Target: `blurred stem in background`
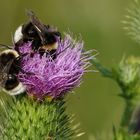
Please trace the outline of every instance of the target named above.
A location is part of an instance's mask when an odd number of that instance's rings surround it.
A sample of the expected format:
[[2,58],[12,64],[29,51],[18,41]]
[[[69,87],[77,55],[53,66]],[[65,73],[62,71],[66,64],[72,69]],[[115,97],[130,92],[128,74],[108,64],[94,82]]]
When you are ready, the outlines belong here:
[[[101,65],[99,61],[95,59],[93,61],[96,67],[103,76],[113,79],[119,86],[122,92],[118,95],[123,98],[125,102],[125,106],[121,122],[120,121],[119,131],[116,131],[114,127],[113,131],[114,129],[114,140],[139,140],[140,138],[140,134],[139,136],[140,130],[140,109],[139,105],[140,97],[140,57],[131,57],[133,56],[126,58],[125,56],[117,66],[110,69],[107,68]],[[125,21],[123,21],[124,25],[125,25],[124,29],[127,30],[128,35],[137,42],[140,43],[140,4],[138,0],[134,0],[132,5],[131,6],[127,11],[128,13],[129,14],[125,16]],[[131,135],[133,134],[138,134],[136,135]]]
[[[99,61],[96,59],[93,60],[93,62],[96,67],[103,76],[114,80],[119,86],[121,90],[121,93],[117,94],[124,99],[125,105],[124,111],[122,116],[122,120],[121,120],[118,133],[116,134],[117,131],[116,131],[114,127],[115,132],[114,134],[115,140],[126,140],[124,139],[128,140],[130,138],[125,136],[129,136],[129,134],[136,133],[140,131],[139,123],[140,121],[140,109],[136,109],[139,103],[140,99],[140,58],[138,57],[129,57],[127,58],[123,57],[123,58],[119,64],[115,68],[109,69],[101,65]],[[121,134],[121,139],[120,136],[120,132]],[[132,114],[137,114],[135,115]],[[118,135],[119,133],[119,137]]]
[[140,81],[139,77],[140,67],[139,62],[140,64],[140,60],[139,58],[131,57],[129,58],[123,58],[119,65],[115,68],[113,68],[110,70],[101,65],[98,60],[94,59],[93,62],[94,63],[96,67],[103,76],[110,78],[116,81],[119,86],[120,87],[122,92],[118,95],[123,98],[125,102],[125,108],[122,119],[120,126],[120,127],[127,128],[129,124],[131,117],[132,113],[134,109],[137,105],[140,98],[140,92],[139,87]]

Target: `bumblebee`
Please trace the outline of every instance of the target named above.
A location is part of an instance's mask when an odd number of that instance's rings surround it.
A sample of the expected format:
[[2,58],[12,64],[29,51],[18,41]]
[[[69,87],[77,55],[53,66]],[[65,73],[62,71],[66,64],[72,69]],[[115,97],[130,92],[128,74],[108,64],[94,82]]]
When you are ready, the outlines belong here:
[[[25,86],[20,82],[19,81],[17,75],[19,73],[20,69],[20,56],[17,51],[14,50],[10,48],[7,49],[0,52],[0,85],[3,91],[4,91],[11,95],[17,95],[22,93],[25,92]],[[2,46],[0,45],[0,47],[4,47]]]
[[32,48],[33,52],[38,50],[41,56],[44,55],[45,52],[47,56],[49,53],[54,59],[55,57],[56,50],[58,47],[58,42],[61,38],[61,36],[60,32],[57,31],[57,29],[48,25],[44,25],[35,15],[32,11],[28,11],[29,20],[30,21],[18,27],[16,31],[15,30],[14,38],[15,48],[18,52],[19,45],[20,46],[24,43],[30,41],[32,41]]

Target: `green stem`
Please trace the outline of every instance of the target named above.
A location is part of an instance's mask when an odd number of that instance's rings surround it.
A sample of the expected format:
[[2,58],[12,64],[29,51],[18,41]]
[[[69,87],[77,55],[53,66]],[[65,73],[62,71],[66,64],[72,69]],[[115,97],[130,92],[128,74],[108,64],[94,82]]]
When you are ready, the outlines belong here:
[[136,103],[134,102],[131,101],[133,100],[126,100],[125,98],[126,103],[124,111],[121,122],[120,127],[123,128],[128,128],[132,115],[133,112],[136,106]]
[[92,61],[97,70],[102,74],[102,76],[110,78],[112,78],[112,71],[108,69],[102,65],[100,63],[97,59],[93,59],[93,61]]

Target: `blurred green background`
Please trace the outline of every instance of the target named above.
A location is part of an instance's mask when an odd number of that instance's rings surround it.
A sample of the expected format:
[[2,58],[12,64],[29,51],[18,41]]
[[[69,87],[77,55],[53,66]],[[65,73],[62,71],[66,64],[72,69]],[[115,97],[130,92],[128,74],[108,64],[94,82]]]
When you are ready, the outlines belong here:
[[[25,14],[25,9],[32,9],[43,22],[47,24],[51,24],[57,26],[61,32],[72,32],[75,36],[81,34],[84,41],[86,50],[91,49],[96,49],[100,53],[97,57],[101,62],[103,64],[109,67],[113,66],[120,61],[123,55],[134,55],[139,56],[140,52],[140,46],[133,41],[127,36],[122,28],[123,26],[121,22],[123,20],[126,13],[126,9],[133,0],[58,0],[60,1],[54,0],[0,0],[0,43],[7,44],[11,44],[11,39],[12,35],[17,27],[18,26],[27,20],[27,16]],[[76,118],[75,122],[81,122],[81,129],[87,133],[82,137],[78,140],[92,140],[92,135],[97,135],[100,133],[107,133],[104,135],[109,135],[113,125],[119,125],[121,115],[123,111],[124,105],[123,100],[116,95],[120,92],[120,90],[115,82],[105,78],[101,77],[100,73],[88,73],[84,78],[83,83],[81,87],[76,89],[74,94],[70,95],[68,98],[68,112],[75,114]]]

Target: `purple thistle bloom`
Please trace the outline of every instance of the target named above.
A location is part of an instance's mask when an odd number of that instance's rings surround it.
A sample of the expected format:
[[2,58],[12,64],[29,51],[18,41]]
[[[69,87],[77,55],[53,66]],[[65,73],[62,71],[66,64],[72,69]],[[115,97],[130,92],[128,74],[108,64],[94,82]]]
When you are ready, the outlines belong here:
[[[80,85],[82,76],[86,70],[91,64],[89,61],[94,57],[91,55],[92,51],[83,52],[83,42],[77,42],[70,37],[70,35],[66,35],[63,41],[58,41],[58,48],[56,52],[56,59],[52,60],[51,56],[47,55],[49,56],[43,55],[40,59],[40,55],[37,51],[32,58],[31,56],[30,58],[31,47],[32,49],[32,43],[30,42],[26,43],[22,46],[20,48],[20,52],[23,53],[30,53],[22,58],[22,68],[26,73],[24,73],[20,72],[18,76],[20,81],[26,86],[27,92],[30,95],[40,100],[46,97],[58,98],[63,96],[74,88]],[[31,74],[28,73],[29,71]]]

